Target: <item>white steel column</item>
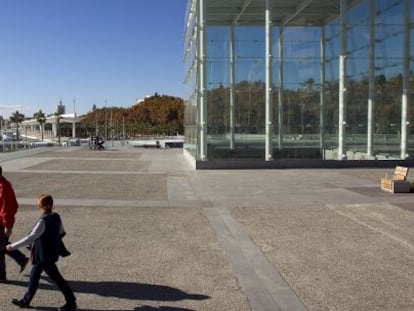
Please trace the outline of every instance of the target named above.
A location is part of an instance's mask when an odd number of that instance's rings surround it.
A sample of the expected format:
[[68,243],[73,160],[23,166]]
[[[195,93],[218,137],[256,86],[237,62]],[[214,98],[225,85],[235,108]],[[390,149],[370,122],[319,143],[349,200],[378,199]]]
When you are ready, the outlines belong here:
[[375,92],[376,94],[375,85],[375,57],[376,26],[376,0],[370,0],[369,3],[369,83],[368,106],[367,134],[367,156],[373,156],[373,134],[374,122],[373,113],[375,105]]
[[273,130],[273,86],[272,71],[273,67],[272,46],[272,15],[271,0],[265,0],[266,9],[265,10],[265,22],[266,44],[266,91],[265,117],[266,121],[265,128],[265,160],[269,161],[273,159],[273,148],[272,144]]
[[346,37],[347,29],[346,31],[347,25],[346,15],[347,7],[347,0],[340,0],[340,44],[339,67],[339,108],[338,131],[338,160],[346,159],[345,141],[346,115],[346,86],[346,58],[347,42]]
[[76,138],[76,115],[74,115],[74,117],[72,121],[72,138]]
[[321,25],[321,42],[320,46],[321,50],[321,66],[320,89],[320,147],[322,158],[325,159],[325,133],[324,135],[325,129],[325,92],[326,70],[326,40],[325,27]]
[[408,123],[407,119],[408,103],[408,99],[410,87],[409,79],[410,73],[410,64],[411,24],[411,20],[410,16],[411,12],[411,0],[404,0],[404,26],[403,59],[403,86],[402,103],[401,126],[401,159],[405,159],[409,156],[407,147],[408,133],[407,129]]
[[234,120],[235,108],[235,91],[234,87],[235,83],[235,31],[235,27],[233,24],[231,27],[230,51],[230,121],[230,149],[234,151],[235,145],[235,124]]
[[199,112],[199,133],[200,137],[199,146],[199,158],[202,162],[207,160],[207,110],[206,103],[207,105],[206,94],[206,49],[205,42],[206,44],[205,14],[206,16],[205,0],[198,0],[198,68],[198,88],[199,106],[198,104]]
[[75,115],[72,122],[72,138],[76,138],[76,115]]
[[57,125],[56,120],[52,120],[53,124],[52,122],[52,133],[53,137],[56,137],[57,135]]
[[278,137],[279,135],[278,143],[278,147],[280,151],[283,147],[283,116],[284,110],[283,112],[284,102],[284,27],[285,26],[281,25],[279,31],[279,82],[278,103],[279,101],[278,110]]

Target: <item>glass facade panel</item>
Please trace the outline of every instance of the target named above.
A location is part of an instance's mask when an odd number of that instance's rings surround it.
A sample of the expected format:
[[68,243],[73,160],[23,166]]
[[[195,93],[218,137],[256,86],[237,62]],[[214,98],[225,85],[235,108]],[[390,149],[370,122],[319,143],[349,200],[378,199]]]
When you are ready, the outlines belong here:
[[339,20],[338,18],[324,26],[325,36],[325,71],[324,94],[324,116],[325,120],[324,127],[324,146],[325,154],[327,159],[336,159],[338,156],[337,152],[338,144],[338,138],[339,94],[339,57],[340,35],[340,29]]
[[376,44],[376,79],[375,83],[376,93],[376,106],[374,115],[376,122],[375,134],[376,142],[376,152],[381,156],[396,158],[400,156],[401,135],[402,95],[402,80],[404,57],[404,1],[381,1],[377,2]]
[[[264,27],[234,27],[234,67],[231,66],[231,27],[209,27],[207,34],[208,72],[207,76],[208,86],[207,107],[208,111],[208,159],[262,158],[264,147],[265,105],[264,107],[265,90]],[[230,109],[231,93],[230,74],[234,70],[233,100],[234,109]],[[233,127],[234,135],[230,135]],[[233,124],[229,124],[232,118]]]
[[207,147],[207,159],[220,158],[223,154],[222,150],[227,150],[229,147],[229,139],[230,126],[229,122],[230,116],[230,79],[231,67],[230,60],[231,56],[230,47],[230,27],[210,27],[207,31],[207,87],[208,91],[207,96]]
[[320,145],[320,118],[321,64],[321,32],[320,27],[308,27],[296,26],[294,27],[285,27],[283,37],[283,59],[278,59],[278,63],[283,62],[284,81],[283,98],[283,108],[284,114],[282,131],[283,133],[283,148],[279,148],[275,143],[274,158],[321,158]]
[[408,152],[411,157],[414,157],[414,100],[413,96],[414,88],[414,81],[413,77],[414,69],[414,12],[413,3],[411,0],[411,7],[410,18],[411,22],[410,35],[410,55],[411,53],[410,62],[410,71],[409,69],[410,75],[409,88],[411,92],[409,97],[408,108],[408,123],[409,121],[408,128]]
[[354,159],[356,154],[364,154],[367,150],[367,130],[368,110],[369,70],[369,37],[370,33],[369,25],[370,25],[368,1],[364,1],[361,5],[355,7],[348,11],[347,16],[347,21],[348,25],[346,35],[347,45],[346,54],[347,58],[346,83],[347,92],[346,93],[346,138],[345,142],[347,151],[347,155],[349,159]]
[[197,36],[195,35],[197,31],[197,20],[195,14],[195,2],[190,1],[187,6],[187,24],[185,42],[184,62],[186,75],[184,79],[185,93],[185,97],[184,102],[185,106],[184,119],[184,148],[197,160],[197,152],[199,139],[198,138],[198,78],[197,74],[198,70],[197,53]]
[[263,157],[264,151],[265,101],[265,31],[264,26],[259,26],[255,27],[249,26],[238,26],[235,30],[235,52],[236,56],[235,71],[235,147],[232,153],[232,157],[237,158],[252,158]]

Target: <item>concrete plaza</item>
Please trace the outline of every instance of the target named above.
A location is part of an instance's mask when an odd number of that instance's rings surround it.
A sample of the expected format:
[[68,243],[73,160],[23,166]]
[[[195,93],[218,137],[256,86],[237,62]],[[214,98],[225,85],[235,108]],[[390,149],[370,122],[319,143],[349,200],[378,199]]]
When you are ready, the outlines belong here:
[[[40,193],[49,192],[55,197],[55,209],[62,216],[67,234],[64,241],[73,255],[59,260],[58,266],[77,294],[79,310],[201,311],[324,310],[349,311],[414,310],[414,193],[394,194],[381,192],[378,181],[391,169],[302,169],[280,170],[215,170],[193,171],[180,149],[143,149],[124,146],[100,151],[90,150],[86,147],[46,148],[0,155],[0,161],[5,175],[14,185],[20,206],[11,240],[16,242],[31,229],[37,219],[36,198]],[[7,258],[8,284],[0,284],[0,310],[17,310],[9,301],[23,296],[28,280],[29,269],[18,275],[18,265]],[[37,310],[52,310],[64,303],[62,295],[45,275],[32,305]]]

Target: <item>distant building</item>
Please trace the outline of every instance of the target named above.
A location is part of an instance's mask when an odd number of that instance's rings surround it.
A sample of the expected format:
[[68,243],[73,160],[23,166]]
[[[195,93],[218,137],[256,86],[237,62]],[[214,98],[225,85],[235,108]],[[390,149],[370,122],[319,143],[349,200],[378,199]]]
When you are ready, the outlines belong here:
[[62,100],[60,100],[58,105],[56,107],[56,112],[58,115],[62,115],[65,114],[65,105],[63,105]]
[[238,162],[240,166],[259,161],[266,165],[302,161],[325,163],[358,160],[409,160],[414,158],[414,104],[413,100],[414,38],[412,23],[414,16],[414,0],[333,0],[327,1],[279,0],[236,0],[224,1],[188,0],[185,36],[186,96],[185,105],[185,150],[199,166],[214,166],[214,163]]
[[[146,99],[151,98],[151,95],[146,95],[145,98],[140,99],[136,99],[135,105],[136,103],[136,105],[141,103],[145,101]],[[159,94],[157,93],[156,92],[154,96],[156,96]]]
[[[61,99],[56,107],[56,111],[54,113],[50,113],[46,115],[42,129],[39,121],[35,118],[27,118],[21,123],[21,127],[24,128],[30,132],[35,134],[39,137],[46,132],[50,133],[53,138],[63,136],[75,138],[77,137],[76,129],[79,124],[84,117],[85,116],[78,116],[75,112],[71,113],[66,113],[65,105],[64,105]],[[79,125],[78,128],[79,131]]]

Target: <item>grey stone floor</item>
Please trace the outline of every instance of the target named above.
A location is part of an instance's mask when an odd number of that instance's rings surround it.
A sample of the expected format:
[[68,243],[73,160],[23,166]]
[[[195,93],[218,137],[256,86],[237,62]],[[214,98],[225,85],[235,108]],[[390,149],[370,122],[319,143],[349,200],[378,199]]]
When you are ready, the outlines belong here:
[[[141,149],[123,147],[100,151],[72,147],[39,150],[10,155],[0,154],[4,174],[13,182],[20,205],[12,240],[22,237],[36,221],[38,213],[34,207],[38,193],[49,192],[55,197],[56,211],[61,214],[67,233],[65,241],[72,255],[59,261],[59,267],[76,292],[80,310],[166,310],[171,311],[220,310],[311,310],[414,310],[414,223],[413,194],[389,194],[379,190],[379,180],[390,169],[347,169],[229,170],[193,171],[180,150]],[[9,284],[1,284],[0,310],[15,310],[9,301],[24,294],[29,270],[19,275],[15,263],[7,259]],[[63,303],[63,297],[45,277],[32,304],[38,310],[52,310]]]

